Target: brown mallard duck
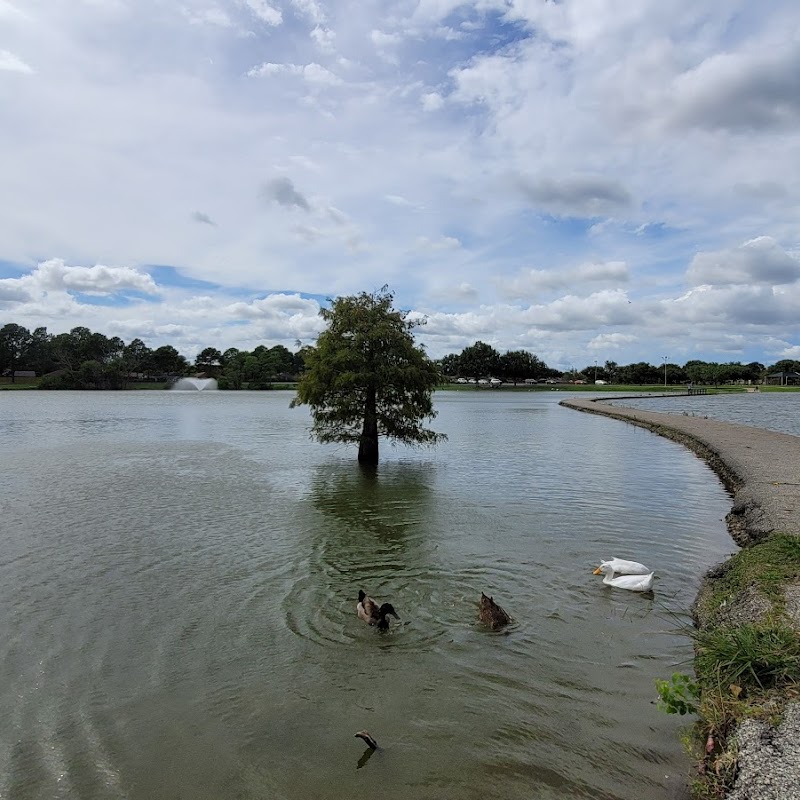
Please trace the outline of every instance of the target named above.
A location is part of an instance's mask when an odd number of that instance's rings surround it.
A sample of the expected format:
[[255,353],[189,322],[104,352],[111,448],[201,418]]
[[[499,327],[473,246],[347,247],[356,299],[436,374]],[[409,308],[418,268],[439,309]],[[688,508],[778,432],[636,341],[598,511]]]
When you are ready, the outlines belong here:
[[399,617],[391,603],[383,603],[380,607],[375,600],[367,595],[362,589],[358,593],[357,615],[368,624],[376,626],[380,630],[387,630],[389,626],[388,614],[399,620]]
[[489,627],[493,629],[499,628],[509,624],[512,620],[505,610],[495,602],[491,596],[487,596],[482,591],[479,606],[479,613],[481,621]]

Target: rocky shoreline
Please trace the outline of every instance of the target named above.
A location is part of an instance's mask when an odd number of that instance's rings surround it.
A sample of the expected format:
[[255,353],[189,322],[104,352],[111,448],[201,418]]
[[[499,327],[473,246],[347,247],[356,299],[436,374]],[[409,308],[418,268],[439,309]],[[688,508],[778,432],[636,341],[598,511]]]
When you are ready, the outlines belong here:
[[770,690],[746,692],[740,699],[741,686],[711,681],[707,652],[702,663],[700,642],[739,633],[791,637],[792,648],[800,639],[800,439],[794,436],[700,417],[660,413],[607,405],[608,398],[563,400],[560,405],[579,411],[598,414],[640,426],[685,445],[707,461],[734,497],[732,508],[726,519],[731,536],[743,550],[730,560],[708,572],[694,605],[696,668],[700,689],[699,726],[709,738],[700,746],[702,775],[695,787],[696,797],[724,797],[728,800],[797,800],[800,796],[800,697],[797,692],[800,673],[778,683]]

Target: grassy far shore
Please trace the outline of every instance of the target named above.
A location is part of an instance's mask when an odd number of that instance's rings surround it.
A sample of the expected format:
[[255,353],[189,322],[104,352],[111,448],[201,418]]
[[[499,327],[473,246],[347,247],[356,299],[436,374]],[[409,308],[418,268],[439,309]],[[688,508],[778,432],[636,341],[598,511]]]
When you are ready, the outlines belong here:
[[[438,387],[436,391],[452,391],[465,392],[486,391],[545,392],[558,391],[604,393],[608,392],[619,393],[665,393],[686,394],[687,388],[685,384],[675,385],[652,384],[648,385],[616,384],[606,384],[602,385],[561,383],[557,384],[517,384],[505,383],[499,389],[471,384],[446,383]],[[11,383],[9,378],[0,378],[0,391],[38,389],[39,379],[26,379]],[[165,390],[170,388],[169,384],[154,382],[131,382],[125,390]],[[738,386],[705,386],[709,394],[742,393],[749,387]],[[758,385],[759,392],[800,392],[800,386]],[[276,382],[271,385],[271,390],[294,390],[297,384],[292,382]]]

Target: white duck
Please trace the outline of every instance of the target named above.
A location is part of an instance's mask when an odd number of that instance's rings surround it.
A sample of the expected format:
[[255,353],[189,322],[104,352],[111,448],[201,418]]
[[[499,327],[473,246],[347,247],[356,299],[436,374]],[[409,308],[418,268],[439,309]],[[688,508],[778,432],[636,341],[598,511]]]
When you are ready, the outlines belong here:
[[[646,575],[651,572],[648,567],[638,562],[616,558],[601,562],[599,570],[604,566],[609,566],[612,572],[621,575]],[[598,571],[593,574],[600,574]]]
[[592,574],[604,574],[603,583],[610,586],[631,591],[642,592],[646,592],[651,590],[654,582],[654,572],[644,575],[639,574],[631,575],[621,575],[615,578],[613,569],[604,562]]

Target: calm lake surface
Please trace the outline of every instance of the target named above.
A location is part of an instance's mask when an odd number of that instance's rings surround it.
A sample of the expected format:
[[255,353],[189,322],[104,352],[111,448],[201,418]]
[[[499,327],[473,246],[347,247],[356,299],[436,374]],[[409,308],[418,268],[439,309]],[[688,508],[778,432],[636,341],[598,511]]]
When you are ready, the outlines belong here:
[[[735,551],[723,521],[731,500],[706,464],[682,447],[636,427],[558,407],[566,393],[445,392],[437,394],[435,427],[450,439],[434,451],[384,447],[377,475],[358,470],[353,449],[310,442],[307,409],[288,409],[291,393],[163,392],[88,393],[0,392],[0,798],[70,799],[384,798],[665,800],[674,796],[690,769],[677,738],[684,720],[657,711],[653,679],[690,668],[691,646],[669,614],[688,609],[703,571]],[[590,573],[600,558],[640,559],[658,572],[653,597],[611,589]],[[357,620],[355,607],[358,589],[393,603],[402,620],[383,635]],[[504,634],[486,631],[476,621],[480,591],[492,594],[516,620]],[[354,732],[367,728],[383,747],[370,756]]]
[[800,436],[800,392],[772,393],[753,392],[749,393],[664,397],[627,398],[613,402],[612,405],[669,413],[702,416],[726,422],[736,423]]

